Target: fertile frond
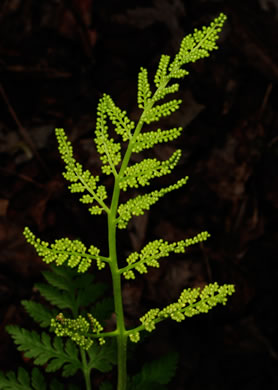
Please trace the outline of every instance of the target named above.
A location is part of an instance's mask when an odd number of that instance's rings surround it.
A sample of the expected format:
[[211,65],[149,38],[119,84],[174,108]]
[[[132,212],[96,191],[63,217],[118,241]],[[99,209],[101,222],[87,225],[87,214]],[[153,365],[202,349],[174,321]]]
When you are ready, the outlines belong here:
[[105,265],[104,261],[108,259],[99,256],[99,249],[92,245],[87,249],[81,241],[77,240],[71,240],[67,238],[57,239],[54,243],[50,244],[48,242],[42,241],[33,234],[28,227],[25,227],[23,234],[24,234],[26,241],[34,247],[37,253],[42,259],[47,264],[54,262],[59,266],[66,262],[69,267],[73,268],[78,266],[77,271],[80,272],[85,272],[90,267],[92,260],[96,260],[97,268],[102,269]]
[[[121,161],[121,152],[120,154],[121,147],[120,143],[115,143],[113,138],[109,138],[108,134],[107,115],[108,110],[106,101],[110,101],[107,96],[109,95],[104,95],[99,101],[97,109],[97,117],[95,135],[96,135],[95,140],[97,151],[99,152],[102,163],[102,172],[108,175],[112,173],[116,176],[117,174],[116,167]],[[114,113],[111,106],[109,110],[110,115],[113,115],[115,121],[117,121]],[[126,135],[124,135],[124,136],[126,140]],[[121,135],[126,134],[125,132]]]
[[186,184],[188,177],[186,177],[181,179],[176,183],[168,187],[157,190],[147,194],[141,195],[136,196],[136,197],[129,200],[125,203],[119,206],[118,211],[119,217],[117,218],[118,228],[121,229],[126,228],[127,225],[132,216],[136,216],[143,215],[145,210],[149,210],[151,205],[155,204],[159,199],[167,193],[173,190],[177,189]]
[[26,329],[22,329],[16,326],[7,326],[7,331],[12,337],[19,351],[24,351],[25,357],[34,359],[34,364],[43,366],[47,363],[45,370],[47,372],[54,372],[63,367],[62,375],[66,377],[74,375],[82,366],[78,356],[78,348],[68,339],[65,345],[59,337],[54,337],[53,341],[48,334],[43,332],[40,336],[36,331],[27,331]]
[[153,389],[153,386],[157,384],[164,385],[168,384],[174,376],[177,368],[178,359],[178,355],[175,351],[171,353],[163,356],[153,361],[144,364],[141,371],[132,378],[132,383],[130,387],[133,390],[140,390]]
[[151,148],[155,145],[159,143],[171,141],[179,137],[183,129],[184,128],[180,127],[178,128],[174,128],[167,130],[161,130],[160,128],[155,131],[151,131],[143,133],[139,133],[134,144],[132,146],[132,151],[136,153],[138,153],[142,151],[143,150]]
[[188,289],[183,290],[177,302],[171,304],[162,309],[151,309],[143,316],[140,319],[144,329],[150,332],[154,330],[156,324],[166,318],[170,318],[178,322],[180,322],[187,317],[191,317],[198,314],[206,313],[215,306],[220,303],[225,305],[229,296],[233,294],[235,291],[234,285],[225,284],[220,286],[215,282],[204,287],[202,291],[200,288]]
[[87,350],[91,347],[93,343],[92,339],[88,337],[90,329],[90,323],[84,318],[80,315],[75,319],[71,319],[65,318],[63,314],[59,313],[55,318],[51,320],[51,328],[59,339],[62,337],[69,337],[73,341],[79,346],[86,350]]
[[136,331],[129,333],[129,337],[130,341],[134,343],[138,343],[140,340],[140,332]]
[[161,117],[165,117],[171,114],[178,109],[179,109],[179,107],[182,102],[182,100],[180,100],[174,99],[170,101],[160,105],[157,105],[149,109],[145,110],[142,116],[142,118],[148,125],[152,122],[154,122],[159,121]]
[[103,101],[106,106],[106,111],[111,121],[115,127],[114,129],[116,133],[122,136],[123,141],[128,141],[131,137],[132,136],[131,132],[134,128],[135,126],[134,122],[130,120],[127,116],[127,115],[126,111],[122,111],[119,107],[117,107],[110,96],[104,93],[103,97]]
[[121,271],[126,279],[135,279],[135,275],[132,269],[134,269],[142,274],[147,272],[147,266],[159,268],[159,264],[158,259],[166,257],[172,252],[177,253],[184,253],[187,247],[207,240],[211,236],[207,231],[203,231],[195,236],[187,239],[171,243],[160,239],[150,242],[139,252],[134,252],[130,254],[126,260],[129,265],[121,269]]
[[138,103],[138,107],[144,109],[146,108],[150,100],[149,100],[152,94],[151,92],[150,85],[148,81],[148,73],[146,68],[141,67],[140,71],[138,75],[138,100],[137,98]]
[[[179,89],[179,84],[175,83],[168,87],[167,87],[157,90],[153,97],[153,102],[155,102],[163,99],[166,95],[170,93],[174,93],[178,91]],[[168,115],[171,113],[167,114]]]
[[170,56],[162,54],[161,56],[157,71],[154,78],[154,82],[157,88],[159,88],[161,85],[163,81],[164,83],[167,74],[167,70],[170,60]]
[[31,377],[27,371],[21,367],[19,367],[17,373],[17,377],[14,372],[9,372],[5,374],[0,372],[0,389],[3,390],[46,390],[46,382],[43,376],[38,368],[33,368],[32,372]]
[[195,29],[193,34],[189,34],[182,40],[179,52],[177,54],[172,62],[169,67],[169,72],[168,77],[179,78],[184,77],[188,72],[180,67],[190,62],[194,62],[201,58],[208,57],[211,51],[217,49],[216,41],[219,37],[219,33],[222,29],[224,23],[226,19],[226,17],[222,12],[218,17],[214,19],[208,27],[203,26],[202,30]]
[[[100,323],[92,314],[88,313],[87,314],[88,318],[90,322],[93,333],[100,333],[102,332],[104,328],[103,327]],[[99,338],[99,341],[100,345],[103,345],[105,342],[104,338]]]
[[[75,319],[65,318],[63,314],[59,313],[55,318],[51,320],[51,327],[57,336],[62,337],[69,337],[73,341],[79,346],[86,350],[89,350],[93,343],[91,336],[94,332],[96,334],[102,332],[103,328],[99,321],[90,314],[88,314],[89,321],[80,315]],[[101,337],[98,338],[100,345],[104,344],[105,340]]]
[[165,175],[171,172],[177,164],[181,156],[181,150],[176,150],[168,160],[162,162],[155,159],[145,159],[139,163],[138,163],[126,168],[124,175],[119,184],[121,189],[126,190],[128,186],[138,188],[139,185],[144,186],[150,184],[151,179]]
[[[93,214],[100,214],[104,210],[107,212],[109,210],[104,201],[107,197],[106,190],[104,186],[98,186],[97,183],[99,180],[99,176],[92,176],[88,170],[84,170],[81,164],[77,162],[73,156],[73,149],[71,144],[65,134],[64,129],[59,128],[55,130],[56,135],[59,146],[59,151],[64,162],[66,170],[63,173],[64,178],[72,183],[68,187],[72,193],[81,193],[88,192],[81,196],[80,201],[83,203],[98,203],[98,206],[93,206],[95,207],[88,210]],[[98,212],[94,211],[98,210]]]
[[51,320],[57,313],[57,311],[48,309],[46,306],[36,302],[32,301],[23,300],[21,302],[27,312],[36,322],[40,324],[41,327],[49,327]]

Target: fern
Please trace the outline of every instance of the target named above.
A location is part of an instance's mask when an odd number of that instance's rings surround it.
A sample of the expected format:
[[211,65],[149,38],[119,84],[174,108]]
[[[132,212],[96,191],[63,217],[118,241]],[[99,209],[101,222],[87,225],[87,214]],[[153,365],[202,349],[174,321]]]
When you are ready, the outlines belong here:
[[[220,14],[211,24],[186,36],[182,41],[178,52],[173,59],[163,53],[151,84],[147,69],[141,67],[138,76],[137,104],[142,113],[136,123],[130,119],[126,111],[121,109],[108,94],[101,95],[97,108],[96,126],[94,139],[101,163],[102,174],[113,176],[114,186],[111,198],[105,185],[100,183],[101,177],[88,171],[75,159],[72,145],[62,128],[55,130],[58,143],[58,148],[65,165],[64,177],[69,183],[69,190],[79,195],[79,200],[88,207],[88,211],[94,215],[107,214],[108,238],[108,256],[103,256],[99,248],[93,244],[88,246],[78,239],[60,238],[51,243],[40,239],[27,227],[23,230],[26,241],[31,244],[45,263],[51,265],[48,271],[42,272],[47,283],[37,283],[36,287],[46,301],[46,305],[26,300],[22,302],[29,315],[43,328],[49,327],[52,336],[45,332],[30,331],[11,325],[7,328],[19,350],[35,364],[43,367],[46,372],[60,371],[65,378],[74,375],[79,371],[83,374],[86,390],[91,390],[91,370],[108,373],[116,363],[118,375],[117,390],[127,390],[127,345],[129,340],[136,344],[140,339],[142,332],[152,332],[160,322],[169,319],[179,322],[195,315],[206,313],[218,304],[225,304],[234,291],[234,285],[212,283],[201,289],[184,289],[177,301],[162,308],[153,308],[139,318],[137,326],[127,330],[122,297],[122,278],[134,279],[137,273],[144,274],[152,267],[159,267],[161,260],[173,253],[184,253],[189,246],[206,241],[210,234],[205,230],[190,238],[171,243],[160,239],[147,243],[140,251],[129,254],[122,268],[117,257],[116,231],[127,227],[132,217],[141,215],[168,193],[179,189],[187,183],[189,177],[185,176],[174,183],[160,189],[156,189],[144,194],[135,194],[123,203],[120,192],[149,185],[152,179],[171,174],[181,158],[181,150],[177,150],[166,161],[160,161],[155,158],[145,158],[130,166],[131,155],[153,147],[158,144],[175,140],[183,132],[181,127],[151,130],[147,126],[177,111],[183,102],[171,96],[179,90],[179,80],[189,74],[186,65],[206,57],[217,48],[216,41],[226,19],[226,15]],[[129,390],[164,390],[174,376],[177,364],[177,355],[173,353],[151,362],[145,363],[140,371],[129,380]],[[19,368],[17,373],[0,374],[0,390],[46,390],[45,380],[39,370],[33,369],[31,377],[23,368]],[[104,295],[109,291],[105,283],[97,283],[90,271],[94,267],[101,271],[105,267],[111,272],[113,301]],[[101,377],[99,388],[103,390],[112,390],[113,384]],[[55,380],[50,383],[50,390],[62,390],[64,385]],[[112,137],[109,132],[112,124],[116,137]],[[75,386],[69,382],[68,390],[76,390]],[[108,378],[113,380],[113,372]],[[110,328],[114,320],[115,327]]]

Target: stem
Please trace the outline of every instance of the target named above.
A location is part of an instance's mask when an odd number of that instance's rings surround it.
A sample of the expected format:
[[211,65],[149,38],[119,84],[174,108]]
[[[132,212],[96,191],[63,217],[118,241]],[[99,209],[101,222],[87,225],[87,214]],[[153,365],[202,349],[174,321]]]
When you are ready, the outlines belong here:
[[[120,192],[120,188],[119,183],[123,176],[130,159],[132,152],[132,148],[137,136],[140,132],[144,124],[143,115],[146,109],[150,109],[154,103],[154,98],[149,103],[147,108],[145,108],[138,122],[123,159],[119,173],[115,177],[114,187],[110,209],[107,214],[108,218],[108,235],[109,255],[110,261],[109,265],[111,271],[113,287],[114,302],[117,326],[117,343],[118,365],[118,379],[117,390],[126,390],[127,386],[127,369],[126,365],[127,355],[127,340],[128,334],[125,327],[121,285],[121,273],[119,268],[117,259],[116,238],[117,214]],[[156,93],[162,88],[166,86],[169,80],[167,78],[158,89]]]
[[[118,379],[117,390],[126,390],[127,386],[127,369],[126,365],[127,355],[127,339],[128,335],[125,327],[121,285],[121,274],[118,265],[117,257],[116,240],[117,211],[118,207],[120,192],[119,182],[123,176],[130,159],[132,152],[132,148],[137,136],[140,132],[144,123],[142,119],[143,112],[138,122],[132,138],[129,143],[118,174],[115,178],[114,188],[112,198],[110,209],[108,213],[108,236],[110,267],[112,277],[114,301],[116,315],[117,329],[117,343],[118,365]],[[152,106],[153,102],[151,102],[149,108]],[[168,83],[166,81],[163,87]]]
[[116,216],[120,193],[119,180],[119,175],[115,180],[114,188],[111,205],[110,212],[108,215],[108,237],[110,264],[109,263],[112,276],[113,287],[114,303],[116,315],[117,327],[117,342],[118,364],[118,381],[117,390],[126,390],[127,378],[126,360],[127,338],[124,319],[121,284],[121,277],[118,266],[116,244]]
[[90,376],[91,368],[90,370],[87,363],[86,354],[85,352],[82,348],[80,349],[82,362],[83,367],[82,369],[85,381],[86,386],[86,390],[91,390],[91,380]]

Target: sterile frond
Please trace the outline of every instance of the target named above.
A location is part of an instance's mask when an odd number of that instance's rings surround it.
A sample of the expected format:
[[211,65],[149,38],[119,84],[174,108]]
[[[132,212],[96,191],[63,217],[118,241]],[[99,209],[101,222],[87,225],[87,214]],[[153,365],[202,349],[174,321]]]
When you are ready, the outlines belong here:
[[52,340],[48,334],[43,331],[41,335],[34,331],[29,331],[10,324],[7,328],[8,332],[12,337],[19,350],[24,352],[24,357],[34,359],[34,363],[41,366],[45,365],[45,372],[53,372],[63,368],[63,376],[70,376],[75,374],[82,366],[78,356],[78,350],[74,344],[69,340],[64,344],[60,338],[56,337]]

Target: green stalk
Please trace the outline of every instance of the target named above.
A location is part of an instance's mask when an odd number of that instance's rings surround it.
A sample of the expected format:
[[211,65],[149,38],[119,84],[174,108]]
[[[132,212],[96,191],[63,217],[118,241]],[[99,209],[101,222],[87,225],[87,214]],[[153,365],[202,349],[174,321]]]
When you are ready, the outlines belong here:
[[[88,365],[86,354],[85,350],[84,349],[80,347],[80,352],[82,364],[82,369],[86,387],[86,390],[91,390],[91,369]],[[72,310],[73,316],[75,318],[77,318],[79,313],[77,302],[75,300],[75,305]]]
[[81,348],[80,348],[82,363],[83,367],[82,369],[84,377],[86,388],[86,390],[91,390],[91,379],[90,374],[91,370],[88,366],[86,356],[86,352]]
[[118,176],[115,181],[110,211],[108,214],[108,233],[109,255],[111,263],[109,264],[112,276],[114,303],[115,308],[117,325],[117,335],[118,373],[118,381],[117,390],[126,390],[127,375],[126,362],[127,337],[125,328],[121,286],[121,277],[118,266],[116,244],[116,216],[120,192]]
[[[115,175],[115,181],[110,210],[107,214],[108,216],[108,242],[109,248],[110,268],[112,277],[113,289],[114,303],[116,315],[117,329],[117,345],[118,379],[117,390],[126,390],[127,386],[127,366],[126,362],[127,358],[127,339],[128,335],[125,327],[121,285],[121,273],[119,270],[117,258],[116,239],[116,224],[117,210],[119,201],[120,191],[119,183],[124,174],[126,168],[129,162],[132,152],[132,146],[141,130],[144,123],[142,119],[143,112],[138,122],[132,138],[130,141],[121,165],[121,168],[118,175]],[[153,102],[151,102],[148,108],[152,108]]]

